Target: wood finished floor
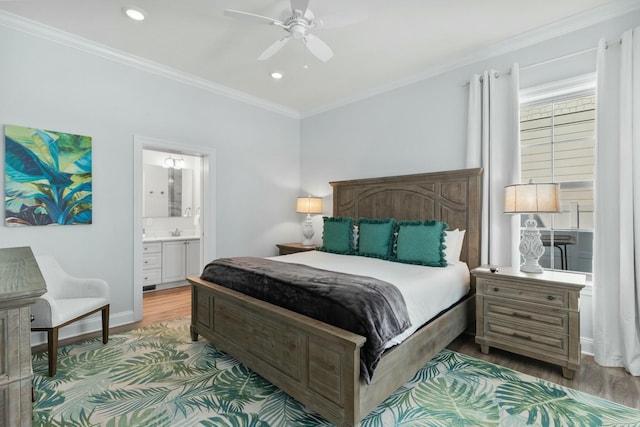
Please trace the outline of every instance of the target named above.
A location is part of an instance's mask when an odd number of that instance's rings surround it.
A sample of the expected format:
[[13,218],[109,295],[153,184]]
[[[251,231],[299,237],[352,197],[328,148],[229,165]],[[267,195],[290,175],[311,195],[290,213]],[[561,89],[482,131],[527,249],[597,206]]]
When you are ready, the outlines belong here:
[[[463,334],[447,347],[451,350],[543,379],[634,408],[640,409],[640,377],[633,377],[621,368],[607,368],[597,365],[592,357],[583,355],[580,368],[572,381],[562,377],[562,368],[493,348],[488,355],[482,354],[472,335]],[[132,324],[117,327],[110,330],[112,334],[126,331],[161,321],[190,316],[191,290],[189,286],[182,287],[144,293],[143,299],[143,320]],[[61,341],[59,345],[66,345],[89,338],[101,336],[99,332],[94,334],[86,335]],[[40,346],[32,351],[46,351],[46,346]]]

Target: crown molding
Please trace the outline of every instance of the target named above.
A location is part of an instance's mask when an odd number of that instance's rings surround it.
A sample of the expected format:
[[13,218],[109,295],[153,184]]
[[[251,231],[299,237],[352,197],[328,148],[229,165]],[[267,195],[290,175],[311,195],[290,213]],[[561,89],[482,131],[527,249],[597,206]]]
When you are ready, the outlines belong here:
[[238,101],[276,113],[298,119],[300,118],[299,112],[286,107],[210,81],[157,63],[120,50],[109,47],[101,44],[14,14],[0,10],[0,25],[9,28],[107,59],[187,85]]
[[175,69],[80,37],[26,18],[0,10],[0,25],[111,60],[200,89],[282,115],[298,119],[309,117],[410,85],[465,66],[525,48],[640,9],[640,0],[620,0],[581,13],[497,43],[468,55],[429,68],[401,79],[366,90],[356,95],[325,104],[316,108],[300,111],[283,106]]
[[470,54],[429,68],[401,79],[369,89],[351,97],[343,98],[335,102],[326,104],[317,108],[306,110],[300,113],[300,118],[306,118],[338,108],[397,89],[414,84],[459,68],[496,57],[558,37],[640,9],[640,0],[623,0],[600,6],[524,33],[506,40],[499,42]]

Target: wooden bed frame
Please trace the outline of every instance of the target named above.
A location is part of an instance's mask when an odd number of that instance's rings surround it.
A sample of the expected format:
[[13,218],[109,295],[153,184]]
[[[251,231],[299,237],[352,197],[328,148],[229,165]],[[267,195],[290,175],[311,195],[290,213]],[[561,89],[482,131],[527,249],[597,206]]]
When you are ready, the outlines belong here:
[[[377,367],[370,385],[360,379],[360,349],[365,341],[364,337],[273,305],[195,277],[187,277],[192,286],[192,308],[191,337],[195,342],[200,334],[222,351],[226,352],[312,410],[339,426],[354,426],[378,405],[408,380],[436,354],[473,323],[475,287],[472,282],[472,291],[466,298],[425,325],[400,344],[386,351]],[[450,229],[465,229],[466,234],[461,256],[471,269],[480,264],[481,168],[433,173],[333,182],[333,216],[340,216],[408,219],[406,220],[433,218],[447,222]]]

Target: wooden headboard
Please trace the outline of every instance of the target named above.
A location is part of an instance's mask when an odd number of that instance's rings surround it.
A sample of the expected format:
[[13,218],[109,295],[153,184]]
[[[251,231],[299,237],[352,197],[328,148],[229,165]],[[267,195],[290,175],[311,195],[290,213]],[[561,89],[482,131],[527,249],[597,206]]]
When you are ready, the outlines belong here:
[[482,168],[378,178],[330,182],[333,188],[333,216],[352,217],[358,219],[362,217],[375,218],[395,218],[399,220],[415,220],[434,219],[446,222],[451,230],[456,229],[466,230],[465,239],[460,258],[472,269],[480,265],[481,189]]

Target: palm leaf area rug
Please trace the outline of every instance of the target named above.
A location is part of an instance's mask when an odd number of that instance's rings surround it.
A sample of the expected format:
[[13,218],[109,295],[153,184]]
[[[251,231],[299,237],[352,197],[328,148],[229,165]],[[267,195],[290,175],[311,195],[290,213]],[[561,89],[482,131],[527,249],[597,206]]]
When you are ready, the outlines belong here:
[[[33,426],[216,426],[229,427],[330,426],[332,425],[232,358],[219,351],[202,338],[197,343],[190,340],[188,317],[112,336],[106,346],[98,338],[59,349],[57,377],[48,378],[46,352],[33,355],[35,401]],[[362,427],[417,426],[640,426],[640,411],[626,407],[454,352],[445,349],[362,421]]]

